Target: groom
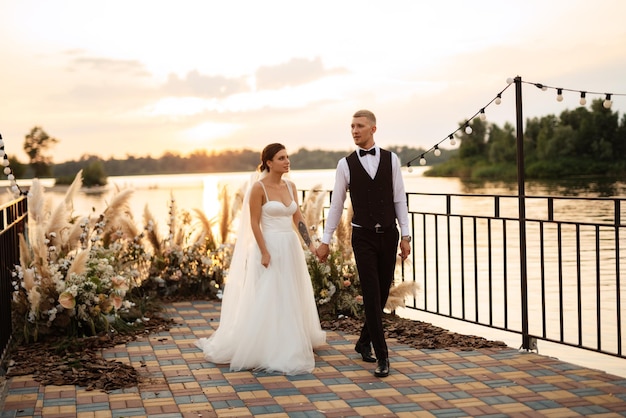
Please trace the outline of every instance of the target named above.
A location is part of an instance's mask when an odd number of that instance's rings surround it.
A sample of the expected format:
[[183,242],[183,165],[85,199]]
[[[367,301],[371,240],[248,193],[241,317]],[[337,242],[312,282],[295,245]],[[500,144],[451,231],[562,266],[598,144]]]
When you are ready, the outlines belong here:
[[[378,377],[389,376],[389,361],[382,320],[383,309],[387,300],[394,275],[399,234],[396,224],[397,219],[401,230],[400,255],[403,260],[407,258],[411,251],[406,196],[398,158],[396,154],[375,146],[374,137],[377,128],[375,115],[367,110],[359,110],[353,116],[351,127],[352,137],[359,150],[338,161],[331,203],[321,243],[317,250],[317,256],[323,263],[327,260],[329,253],[329,243],[343,213],[345,200],[349,189],[353,210],[352,227],[352,243],[364,301],[365,321],[355,348],[365,362],[378,362],[374,374]],[[377,358],[372,357],[371,346]]]

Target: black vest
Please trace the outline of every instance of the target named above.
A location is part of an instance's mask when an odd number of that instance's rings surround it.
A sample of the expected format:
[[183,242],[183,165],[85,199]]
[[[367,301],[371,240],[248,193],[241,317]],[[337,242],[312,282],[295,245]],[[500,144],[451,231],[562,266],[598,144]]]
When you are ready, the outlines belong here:
[[393,195],[392,162],[392,153],[380,148],[380,164],[373,180],[359,161],[356,151],[346,157],[350,173],[350,182],[349,187],[350,197],[353,209],[353,223],[369,229],[374,229],[377,224],[384,228],[390,228],[395,226],[395,211]]

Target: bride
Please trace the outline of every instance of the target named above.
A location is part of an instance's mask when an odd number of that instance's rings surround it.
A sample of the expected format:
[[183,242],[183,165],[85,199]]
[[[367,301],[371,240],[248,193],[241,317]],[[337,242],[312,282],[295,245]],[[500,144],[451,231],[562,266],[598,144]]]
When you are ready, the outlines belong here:
[[195,343],[203,352],[206,359],[214,363],[222,364],[230,363],[230,371],[249,369],[290,374],[310,373],[315,365],[313,349],[325,344],[326,334],[321,328],[308,269],[300,241],[292,226],[293,221],[309,250],[315,253],[316,249],[310,238],[299,207],[297,189],[291,181],[283,179],[283,175],[289,172],[290,164],[286,148],[282,144],[274,143],[266,146],[261,153],[260,179],[252,183],[244,199],[239,230],[225,287],[219,327],[210,337],[200,339]]

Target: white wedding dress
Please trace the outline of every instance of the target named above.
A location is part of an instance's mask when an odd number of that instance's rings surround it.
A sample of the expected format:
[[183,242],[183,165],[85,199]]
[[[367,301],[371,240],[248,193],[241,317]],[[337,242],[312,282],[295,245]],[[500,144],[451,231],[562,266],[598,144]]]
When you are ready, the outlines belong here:
[[[248,242],[236,244],[229,274],[225,287],[219,328],[209,337],[199,339],[195,344],[202,349],[206,359],[217,364],[230,363],[230,370],[235,371],[249,369],[282,373],[291,375],[312,372],[315,364],[313,349],[325,344],[326,334],[321,328],[308,269],[300,240],[292,226],[292,216],[298,208],[292,196],[292,203],[286,207],[281,201],[269,201],[266,191],[266,202],[262,207],[261,227],[271,259],[267,269],[261,263],[261,253],[254,239],[245,238],[241,232],[238,238]],[[244,209],[249,204],[244,201]],[[242,212],[242,217],[250,214]]]

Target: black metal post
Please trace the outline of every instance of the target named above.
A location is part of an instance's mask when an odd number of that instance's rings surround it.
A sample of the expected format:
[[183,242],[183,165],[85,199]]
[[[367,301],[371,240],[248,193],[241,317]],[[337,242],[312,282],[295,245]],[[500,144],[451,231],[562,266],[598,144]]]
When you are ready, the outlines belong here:
[[514,80],[516,89],[516,115],[517,135],[516,139],[517,143],[517,175],[518,185],[519,227],[520,265],[521,301],[522,341],[521,349],[529,351],[531,348],[531,343],[529,335],[528,312],[528,298],[527,267],[526,238],[525,190],[524,146],[522,103],[522,81],[520,76],[516,76]]

